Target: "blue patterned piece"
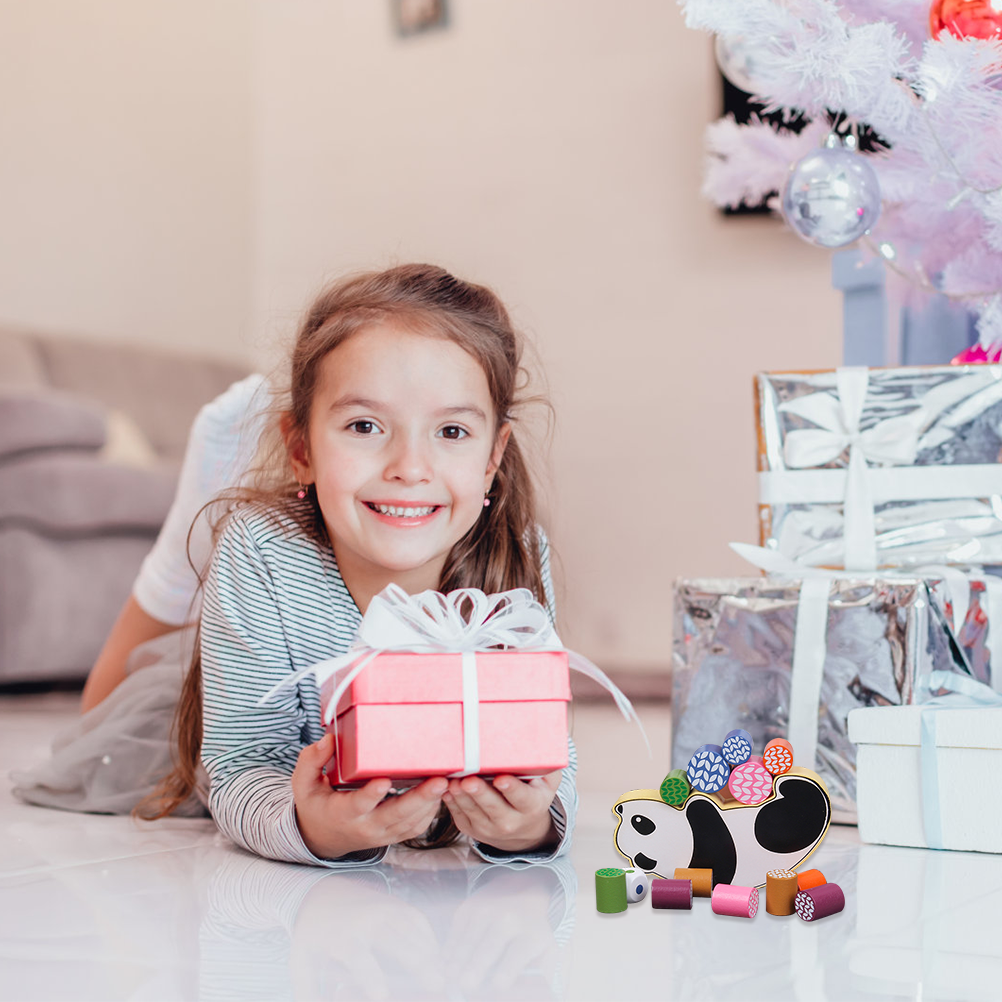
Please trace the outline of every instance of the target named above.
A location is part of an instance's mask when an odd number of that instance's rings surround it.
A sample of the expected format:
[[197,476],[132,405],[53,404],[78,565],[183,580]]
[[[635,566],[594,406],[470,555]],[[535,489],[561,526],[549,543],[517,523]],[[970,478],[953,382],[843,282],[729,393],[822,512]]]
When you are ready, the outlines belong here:
[[726,785],[730,775],[731,767],[724,758],[720,745],[704,744],[697,749],[690,759],[686,769],[687,776],[693,788],[705,793],[713,793],[719,791]]
[[742,764],[748,760],[752,754],[753,744],[751,736],[746,730],[738,728],[730,731],[725,737],[722,747],[722,753],[725,760],[733,767]]

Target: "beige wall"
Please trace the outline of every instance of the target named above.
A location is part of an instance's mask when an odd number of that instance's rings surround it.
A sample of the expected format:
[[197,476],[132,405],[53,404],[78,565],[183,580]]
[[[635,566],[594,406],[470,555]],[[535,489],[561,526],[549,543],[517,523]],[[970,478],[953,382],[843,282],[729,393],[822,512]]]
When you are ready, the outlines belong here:
[[230,354],[239,353],[247,332],[253,215],[251,196],[250,6],[237,0],[0,0],[0,321],[73,335],[87,334],[114,340],[135,339]]
[[[676,5],[659,0],[453,0],[450,29],[401,41],[392,34],[388,1],[335,0],[134,4],[126,0],[28,4],[0,2],[2,17],[22,34],[19,43],[0,30],[0,64],[11,50],[28,76],[24,39],[67,53],[97,43],[102,59],[72,56],[71,102],[74,158],[45,163],[43,179],[26,153],[0,168],[3,205],[25,184],[46,210],[16,210],[13,231],[0,237],[0,319],[196,344],[269,362],[276,336],[287,333],[308,297],[323,280],[346,269],[417,258],[437,261],[497,288],[539,348],[558,415],[549,457],[549,525],[563,565],[563,638],[609,667],[644,668],[666,664],[669,652],[672,577],[741,572],[725,543],[756,534],[751,377],[760,368],[829,366],[840,357],[840,301],[829,285],[830,255],[806,246],[772,220],[723,218],[699,196],[702,130],[718,103],[709,38],[685,30]],[[50,153],[59,145],[42,126],[67,99],[62,89],[35,85],[2,113]],[[123,166],[140,155],[122,137],[127,124],[154,146],[135,172]],[[105,167],[119,183],[98,205],[90,193]],[[98,27],[66,14],[81,7],[105,12]],[[21,6],[70,18],[44,26]],[[176,278],[167,301],[157,269]],[[62,239],[51,249],[39,228]],[[66,291],[50,296],[54,273]],[[90,164],[85,180],[72,165]],[[79,122],[103,122],[96,133]]]

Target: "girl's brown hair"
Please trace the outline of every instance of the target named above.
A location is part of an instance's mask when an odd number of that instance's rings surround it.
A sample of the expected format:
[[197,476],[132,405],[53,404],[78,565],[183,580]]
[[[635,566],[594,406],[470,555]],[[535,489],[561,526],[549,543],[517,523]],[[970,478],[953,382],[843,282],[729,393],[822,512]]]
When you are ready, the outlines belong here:
[[[330,545],[314,491],[308,492],[313,504],[305,508],[296,498],[297,486],[285,442],[305,442],[322,359],[362,328],[388,320],[405,325],[416,333],[450,339],[476,358],[485,373],[494,408],[496,436],[503,422],[513,420],[527,382],[520,339],[503,304],[489,288],[462,281],[438,266],[410,264],[348,277],[327,287],[315,300],[300,325],[291,354],[286,390],[277,396],[251,487],[228,491],[222,498],[226,509],[215,525],[217,534],[231,512],[246,504],[257,503],[297,519],[302,529],[322,545]],[[442,592],[473,586],[489,593],[524,587],[545,605],[533,483],[513,429],[489,493],[491,503],[470,530],[453,547],[445,563],[439,587]],[[175,719],[176,768],[136,811],[145,818],[163,817],[173,812],[195,791],[202,736],[201,670],[198,644],[184,683]],[[459,834],[444,807],[427,833],[404,844],[426,847],[448,844]]]

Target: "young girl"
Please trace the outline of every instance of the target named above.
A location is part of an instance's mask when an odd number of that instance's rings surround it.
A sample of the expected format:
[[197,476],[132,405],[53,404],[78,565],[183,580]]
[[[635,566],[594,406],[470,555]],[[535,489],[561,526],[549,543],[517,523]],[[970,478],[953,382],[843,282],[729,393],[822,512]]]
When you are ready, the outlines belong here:
[[[254,485],[233,493],[204,587],[200,653],[187,677],[178,707],[178,766],[159,789],[156,817],[191,803],[201,757],[208,779],[208,807],[220,829],[245,848],[272,858],[330,866],[377,862],[390,844],[442,845],[465,833],[485,860],[548,859],[566,850],[576,810],[573,746],[568,769],[526,782],[511,776],[430,779],[395,797],[389,779],[377,779],[352,792],[331,790],[322,771],[332,752],[332,737],[323,735],[317,684],[309,673],[259,705],[266,692],[291,673],[347,651],[370,599],[392,581],[410,592],[476,587],[490,593],[525,586],[552,611],[545,539],[534,522],[531,483],[511,425],[521,361],[519,346],[505,309],[492,293],[428,265],[410,265],[347,279],[326,290],[307,312],[292,353],[288,400],[280,412],[281,462],[262,470]],[[87,683],[92,692],[117,686],[116,671],[105,671],[105,683]]]

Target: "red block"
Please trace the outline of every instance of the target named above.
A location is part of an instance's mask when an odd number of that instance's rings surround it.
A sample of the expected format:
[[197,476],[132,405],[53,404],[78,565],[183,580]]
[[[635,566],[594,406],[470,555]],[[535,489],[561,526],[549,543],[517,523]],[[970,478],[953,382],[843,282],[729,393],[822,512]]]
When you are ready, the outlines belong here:
[[[342,694],[337,707],[336,760],[328,764],[328,775],[333,785],[362,782],[377,777],[405,780],[453,773],[464,769],[462,655],[458,653],[386,653],[377,656]],[[567,652],[490,651],[476,653],[481,751],[479,775],[491,776],[506,773],[529,777],[567,766],[567,703],[570,698]],[[321,702],[326,703],[335,688],[329,681],[324,688]]]

